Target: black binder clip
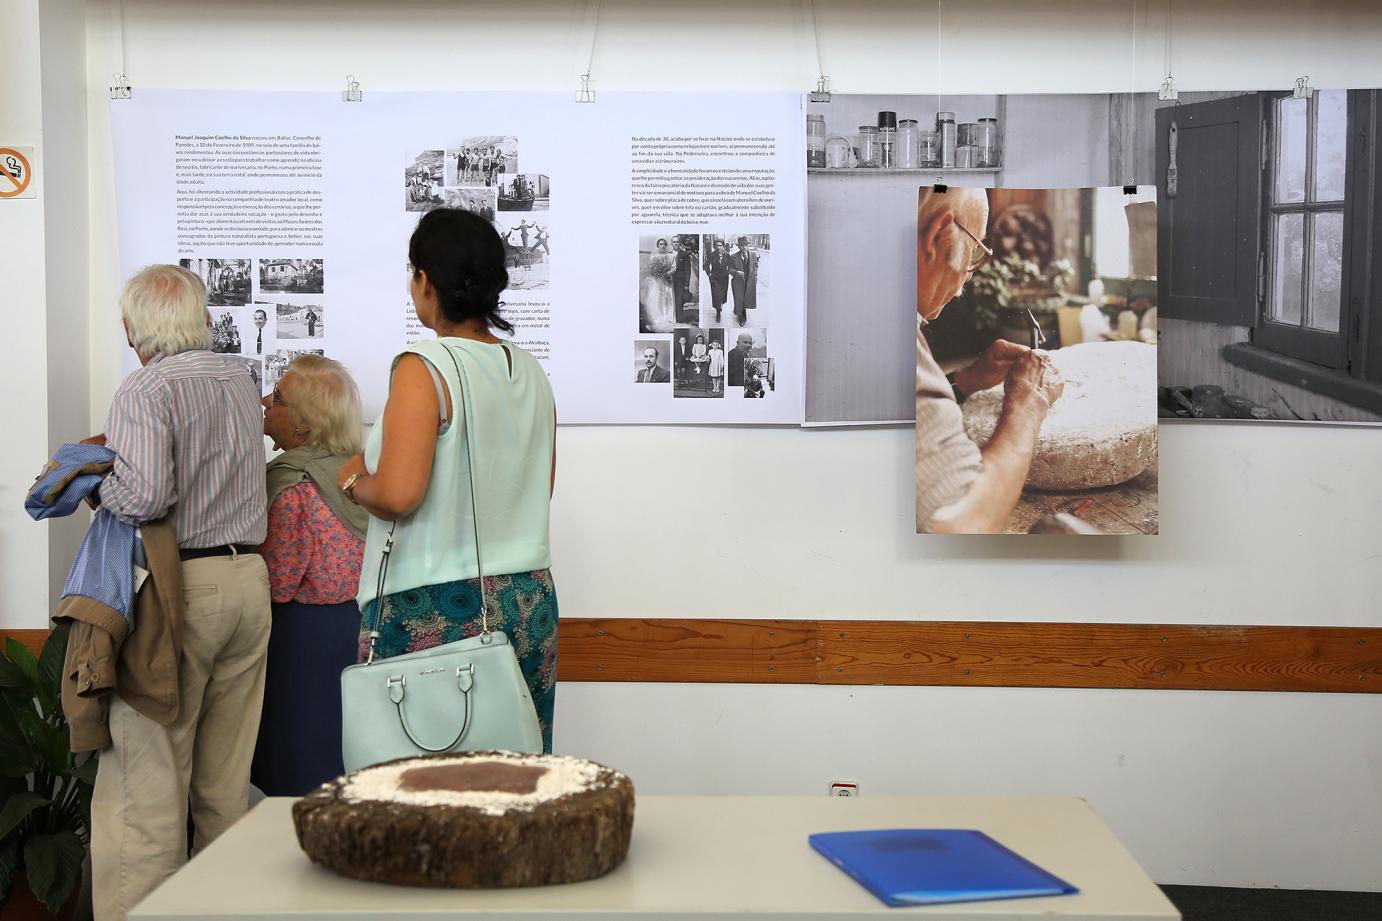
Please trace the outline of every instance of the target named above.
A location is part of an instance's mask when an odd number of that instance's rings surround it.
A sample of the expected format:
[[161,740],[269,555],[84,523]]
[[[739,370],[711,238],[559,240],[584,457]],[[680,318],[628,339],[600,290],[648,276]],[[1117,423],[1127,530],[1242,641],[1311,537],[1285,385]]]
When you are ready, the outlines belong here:
[[1136,195],[1138,191],[1138,187],[1134,184],[1125,184],[1123,187],[1123,194],[1131,196]]
[[935,183],[932,187],[932,191],[936,193],[944,193],[948,192],[948,186],[945,182],[943,177],[938,176]]

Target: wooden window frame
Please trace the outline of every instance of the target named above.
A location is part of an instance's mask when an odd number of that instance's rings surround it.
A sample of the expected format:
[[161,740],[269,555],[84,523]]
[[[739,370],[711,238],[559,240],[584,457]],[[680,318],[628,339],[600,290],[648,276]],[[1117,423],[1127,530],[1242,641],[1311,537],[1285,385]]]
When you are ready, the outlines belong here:
[[[1263,93],[1263,162],[1259,284],[1259,313],[1251,334],[1253,344],[1278,354],[1296,358],[1324,368],[1343,370],[1348,367],[1349,349],[1357,327],[1351,311],[1355,240],[1367,239],[1356,234],[1359,184],[1357,145],[1346,142],[1345,189],[1342,201],[1313,202],[1316,159],[1316,135],[1318,124],[1318,95],[1312,96],[1307,103],[1304,193],[1302,202],[1276,202],[1279,101],[1291,97],[1286,93]],[[1332,332],[1308,327],[1313,269],[1313,216],[1337,212],[1343,219],[1342,260],[1340,278],[1339,331]],[[1301,288],[1301,325],[1280,323],[1269,316],[1270,301],[1280,269],[1275,260],[1274,219],[1293,214],[1302,215],[1304,237]],[[1346,139],[1352,139],[1359,93],[1350,90],[1346,107]]]

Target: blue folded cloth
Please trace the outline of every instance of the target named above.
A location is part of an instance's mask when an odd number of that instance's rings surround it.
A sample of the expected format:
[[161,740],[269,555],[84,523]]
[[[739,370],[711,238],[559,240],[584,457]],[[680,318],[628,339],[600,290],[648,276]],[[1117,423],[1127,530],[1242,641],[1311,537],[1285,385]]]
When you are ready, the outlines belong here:
[[[94,599],[122,615],[133,629],[132,617],[135,592],[134,568],[147,566],[136,526],[121,521],[108,511],[99,508],[79,549],[64,586],[63,596],[78,595]],[[113,465],[116,453],[107,447],[90,444],[62,444],[26,496],[25,508],[34,520],[67,516],[76,511],[84,500],[98,489],[103,476]]]
[[76,511],[84,499],[97,490],[104,474],[113,464],[117,454],[106,446],[90,444],[62,444],[35,482],[25,499],[25,510],[36,520],[69,515]]

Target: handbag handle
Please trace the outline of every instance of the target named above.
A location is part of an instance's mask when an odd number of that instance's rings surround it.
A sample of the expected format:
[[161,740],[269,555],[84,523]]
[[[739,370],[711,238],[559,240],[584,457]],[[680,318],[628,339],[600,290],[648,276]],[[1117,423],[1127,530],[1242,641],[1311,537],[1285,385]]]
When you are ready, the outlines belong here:
[[400,675],[387,677],[386,684],[391,701],[395,704],[401,726],[407,737],[417,748],[430,753],[448,752],[457,745],[465,735],[469,727],[472,711],[470,691],[473,686],[474,676],[474,664],[468,664],[456,668],[456,675],[458,686],[464,700],[462,724],[455,737],[450,741],[439,747],[432,747],[419,740],[410,727],[403,704],[405,698],[406,678]]
[[[474,452],[474,433],[468,422],[473,418],[470,404],[470,390],[468,376],[450,347],[439,342],[452,360],[461,388],[463,419],[467,422],[466,441],[475,548],[482,615],[482,636],[489,638],[488,607],[481,555],[475,487]],[[384,588],[389,559],[393,546],[396,521],[391,524],[382,552],[375,599],[375,612],[366,664],[373,662],[376,644],[379,637],[385,598]],[[456,406],[453,394],[452,407],[454,416]]]

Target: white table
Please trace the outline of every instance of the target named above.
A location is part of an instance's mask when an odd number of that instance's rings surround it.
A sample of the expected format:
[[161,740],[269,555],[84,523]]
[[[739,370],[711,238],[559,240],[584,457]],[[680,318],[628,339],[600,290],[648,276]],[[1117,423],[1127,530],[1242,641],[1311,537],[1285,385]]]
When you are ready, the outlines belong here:
[[[1086,802],[1077,798],[807,797],[646,797],[638,798],[631,849],[625,863],[605,878],[564,886],[482,891],[412,889],[349,880],[312,864],[299,849],[292,825],[289,798],[265,800],[135,909],[129,918],[139,921],[198,918],[381,921],[403,918],[599,919],[677,921],[747,912],[756,921],[923,917],[964,921],[1020,921],[1033,918],[1070,918],[1085,921],[1179,921],[1180,915]],[[806,837],[813,832],[900,827],[978,829],[1082,890],[1075,895],[913,908],[889,908],[811,849]]]

